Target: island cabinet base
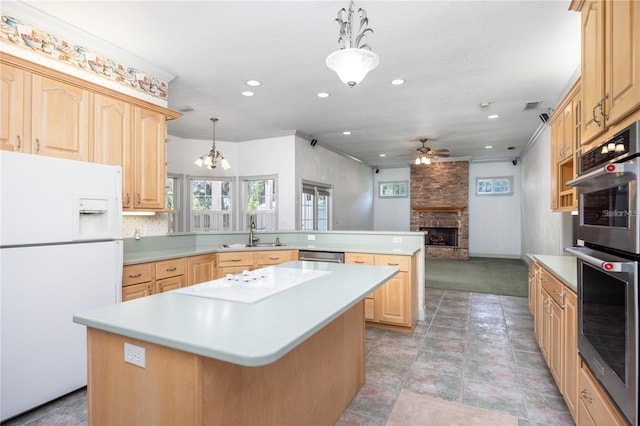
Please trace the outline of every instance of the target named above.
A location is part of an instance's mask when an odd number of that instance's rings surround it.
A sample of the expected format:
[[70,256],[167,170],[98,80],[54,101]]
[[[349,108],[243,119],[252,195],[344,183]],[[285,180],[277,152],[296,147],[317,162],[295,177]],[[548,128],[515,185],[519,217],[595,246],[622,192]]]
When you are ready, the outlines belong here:
[[[272,364],[258,367],[246,367],[95,329],[88,327],[88,425],[192,425],[277,425],[296,424],[333,425],[365,382],[364,303],[360,302]],[[124,361],[124,342],[145,348],[146,367],[142,368]]]

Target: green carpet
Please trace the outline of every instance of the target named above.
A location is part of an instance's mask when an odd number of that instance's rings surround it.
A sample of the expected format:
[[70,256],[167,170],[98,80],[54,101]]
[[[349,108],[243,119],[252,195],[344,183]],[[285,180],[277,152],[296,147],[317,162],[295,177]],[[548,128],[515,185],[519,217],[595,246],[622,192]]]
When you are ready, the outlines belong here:
[[509,296],[528,297],[528,267],[526,263],[518,259],[484,258],[477,257],[467,261],[449,260],[438,260],[426,259],[425,264],[425,284],[427,288],[432,288],[495,294]]

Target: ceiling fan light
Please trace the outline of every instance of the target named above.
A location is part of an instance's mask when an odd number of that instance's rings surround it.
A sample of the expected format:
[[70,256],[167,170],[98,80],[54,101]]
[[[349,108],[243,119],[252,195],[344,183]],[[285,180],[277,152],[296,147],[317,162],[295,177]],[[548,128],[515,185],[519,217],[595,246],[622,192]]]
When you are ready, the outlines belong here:
[[421,160],[420,157],[416,157],[415,162],[416,166],[417,165],[421,164]]
[[431,164],[431,159],[427,157],[425,157],[425,162],[423,163],[428,165]]
[[229,168],[231,167],[229,162],[223,157],[222,156],[221,165],[224,170],[230,169]]
[[195,165],[202,168],[204,161],[202,157],[198,157],[194,162]]
[[204,160],[204,165],[208,167],[209,167],[213,164],[213,160],[211,156],[212,155],[207,155]]
[[378,55],[369,50],[360,48],[349,48],[336,51],[330,54],[326,60],[326,64],[329,68],[337,73],[341,81],[351,87],[353,87],[362,81],[367,74],[378,66],[379,62]]

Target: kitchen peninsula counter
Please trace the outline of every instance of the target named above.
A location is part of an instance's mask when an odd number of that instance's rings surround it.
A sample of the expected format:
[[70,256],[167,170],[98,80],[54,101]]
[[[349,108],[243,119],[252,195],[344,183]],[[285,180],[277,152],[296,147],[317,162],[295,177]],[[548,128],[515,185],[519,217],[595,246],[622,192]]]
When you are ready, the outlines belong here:
[[[272,268],[305,269],[324,273],[319,276],[253,303],[232,302],[171,292],[156,295],[75,315],[73,320],[88,327],[89,382],[88,386],[89,422],[95,424],[175,423],[190,424],[231,424],[334,423],[364,382],[364,297],[397,273],[398,268],[319,263],[289,262]],[[144,349],[145,368],[124,361],[127,356],[137,359],[141,356],[123,350],[125,342]]]

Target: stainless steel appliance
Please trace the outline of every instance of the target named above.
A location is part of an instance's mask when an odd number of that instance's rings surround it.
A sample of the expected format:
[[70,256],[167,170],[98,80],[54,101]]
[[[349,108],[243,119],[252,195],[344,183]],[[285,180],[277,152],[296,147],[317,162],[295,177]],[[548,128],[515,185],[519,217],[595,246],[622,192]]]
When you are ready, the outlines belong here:
[[344,252],[318,251],[312,251],[300,250],[299,253],[298,260],[305,261],[323,262],[340,263],[344,263]]
[[638,258],[621,257],[586,247],[566,248],[566,251],[577,257],[578,271],[578,346],[580,355],[631,424],[637,424],[638,412]]
[[638,175],[640,175],[640,164],[638,156],[640,152],[640,122],[636,122],[610,140],[582,155],[579,163],[580,176],[576,179],[566,183],[570,186],[577,186],[579,190],[579,218],[577,238],[587,242],[632,253],[640,253],[640,245],[638,234],[640,227],[640,218],[638,214]]
[[577,237],[578,247],[564,249],[577,257],[578,277],[578,347],[580,355],[626,418],[634,426],[638,420],[638,339],[639,321],[638,263],[640,258],[638,179],[640,172],[640,122],[636,122],[601,145],[583,154],[580,160],[580,176],[566,185],[578,187],[579,207]]

